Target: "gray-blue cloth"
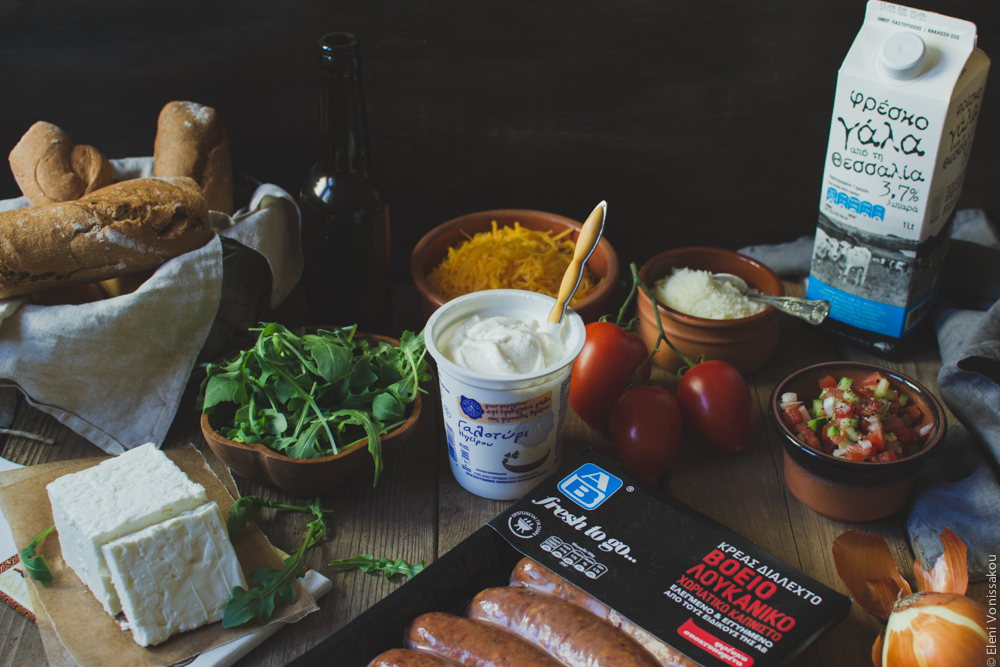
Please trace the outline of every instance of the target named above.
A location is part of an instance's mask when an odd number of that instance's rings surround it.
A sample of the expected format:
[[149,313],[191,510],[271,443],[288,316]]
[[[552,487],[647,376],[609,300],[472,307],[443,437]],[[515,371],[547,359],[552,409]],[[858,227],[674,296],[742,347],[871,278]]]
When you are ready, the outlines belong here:
[[1000,482],[996,471],[1000,462],[1000,302],[996,302],[987,312],[949,309],[942,312],[937,321],[937,334],[943,364],[938,377],[940,395],[960,422],[948,434],[946,449],[938,455],[916,496],[907,526],[912,546],[928,566],[933,566],[942,551],[939,534],[947,526],[967,545],[970,579],[979,580],[987,576],[989,555],[995,556],[1000,546]]
[[785,279],[809,275],[815,237],[811,235],[801,237],[791,242],[772,245],[760,245],[750,246],[740,249],[739,252],[758,260],[770,268],[781,277]]
[[[967,545],[970,580],[983,580],[987,575],[988,559],[1000,550],[1000,244],[996,230],[981,210],[957,212],[951,242],[943,272],[942,297],[935,326],[943,365],[938,377],[940,396],[959,420],[950,429],[942,450],[923,471],[907,521],[907,530],[914,552],[930,569],[943,551],[939,535],[947,526]],[[812,249],[811,237],[804,237],[788,243],[744,248],[739,251],[767,264],[786,280],[808,275]]]

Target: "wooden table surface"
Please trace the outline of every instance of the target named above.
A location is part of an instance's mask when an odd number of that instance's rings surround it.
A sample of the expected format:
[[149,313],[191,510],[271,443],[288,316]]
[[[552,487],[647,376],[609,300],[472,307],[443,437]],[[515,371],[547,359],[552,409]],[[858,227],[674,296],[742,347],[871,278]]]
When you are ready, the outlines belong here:
[[[898,362],[889,362],[832,341],[798,320],[784,318],[778,352],[763,369],[748,377],[756,407],[752,438],[744,452],[729,455],[708,451],[686,437],[678,458],[659,483],[667,492],[738,533],[766,551],[833,588],[846,593],[836,573],[831,553],[832,542],[843,530],[853,527],[885,536],[905,577],[910,578],[913,556],[905,536],[904,513],[879,521],[854,526],[829,520],[806,508],[786,490],[782,475],[782,445],[765,409],[775,383],[792,371],[820,361],[848,359],[881,363],[911,376],[937,393],[936,378],[940,363],[934,338],[928,333]],[[439,429],[439,402],[432,387],[428,410],[410,447],[388,462],[377,489],[372,489],[368,479],[358,479],[323,498],[325,506],[333,509],[326,541],[307,553],[307,563],[332,579],[333,590],[319,601],[320,610],[275,634],[238,663],[242,667],[285,665],[406,582],[398,576],[390,580],[358,571],[340,572],[326,566],[331,560],[364,553],[430,562],[441,557],[510,503],[477,498],[457,485],[448,466],[445,443]],[[14,428],[55,439],[53,446],[17,437],[0,437],[0,455],[12,461],[28,465],[104,454],[100,450],[47,416],[22,403],[18,408]],[[790,664],[801,667],[870,665],[870,649],[881,624],[855,604],[850,617],[828,632]],[[0,666],[27,667],[47,664],[38,632],[32,623],[0,604]],[[570,411],[565,432],[565,460],[590,447],[614,456],[608,433],[589,429]],[[276,546],[288,550],[297,546],[306,526],[303,515],[282,515],[264,517],[259,526]],[[192,442],[205,448],[189,394],[164,445],[168,448]],[[283,499],[284,493],[236,477],[241,493]],[[982,602],[986,596],[985,584],[971,586],[970,595]],[[672,389],[675,385],[659,368],[653,376]]]

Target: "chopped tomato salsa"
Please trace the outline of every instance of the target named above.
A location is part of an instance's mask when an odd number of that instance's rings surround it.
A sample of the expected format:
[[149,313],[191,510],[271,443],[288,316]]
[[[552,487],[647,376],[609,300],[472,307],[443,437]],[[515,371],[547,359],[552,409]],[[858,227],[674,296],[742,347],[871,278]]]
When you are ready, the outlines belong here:
[[804,404],[794,392],[782,395],[781,412],[783,421],[805,445],[846,460],[877,462],[892,461],[914,454],[923,448],[926,436],[933,429],[933,424],[922,425],[924,414],[907,396],[890,387],[888,380],[876,371],[857,383],[847,377],[837,380],[831,376],[825,376],[819,380],[819,395],[809,404]]

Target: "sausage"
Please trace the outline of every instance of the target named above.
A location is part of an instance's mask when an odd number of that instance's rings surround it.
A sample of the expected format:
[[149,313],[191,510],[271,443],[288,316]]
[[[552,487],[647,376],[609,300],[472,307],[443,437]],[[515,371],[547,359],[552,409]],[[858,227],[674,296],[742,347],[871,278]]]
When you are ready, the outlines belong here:
[[645,648],[656,660],[661,667],[697,667],[697,664],[655,636],[630,621],[617,612],[530,558],[524,558],[515,567],[511,576],[511,586],[522,586],[535,591],[551,595],[590,612],[619,629]]
[[524,557],[515,567],[512,572],[510,582],[512,586],[519,585],[541,593],[552,595],[591,612],[604,620],[609,621],[612,610],[606,605],[532,559]]
[[397,648],[383,652],[369,663],[368,667],[456,667],[456,663],[429,653],[407,649]]
[[572,667],[658,667],[657,663],[649,653],[627,635],[591,613],[556,597],[536,592],[520,586],[485,589],[475,596],[467,609],[466,615],[470,618],[492,624],[514,633]]
[[440,612],[430,612],[417,617],[407,628],[405,642],[408,648],[428,652],[455,662],[465,667],[563,667],[542,651],[511,633],[494,626],[454,615]]

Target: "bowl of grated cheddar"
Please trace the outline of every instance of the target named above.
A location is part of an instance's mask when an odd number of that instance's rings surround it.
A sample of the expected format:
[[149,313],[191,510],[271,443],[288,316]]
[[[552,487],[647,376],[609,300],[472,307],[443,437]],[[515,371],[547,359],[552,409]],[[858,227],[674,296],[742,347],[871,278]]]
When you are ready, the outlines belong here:
[[[557,214],[523,209],[499,209],[468,214],[441,224],[426,234],[416,245],[411,255],[411,275],[419,294],[422,315],[425,320],[444,303],[458,296],[486,289],[521,289],[556,296],[564,272],[571,259],[582,223]],[[615,297],[620,294],[618,258],[610,243],[603,237],[587,262],[580,287],[570,305],[587,324],[610,312]]]

